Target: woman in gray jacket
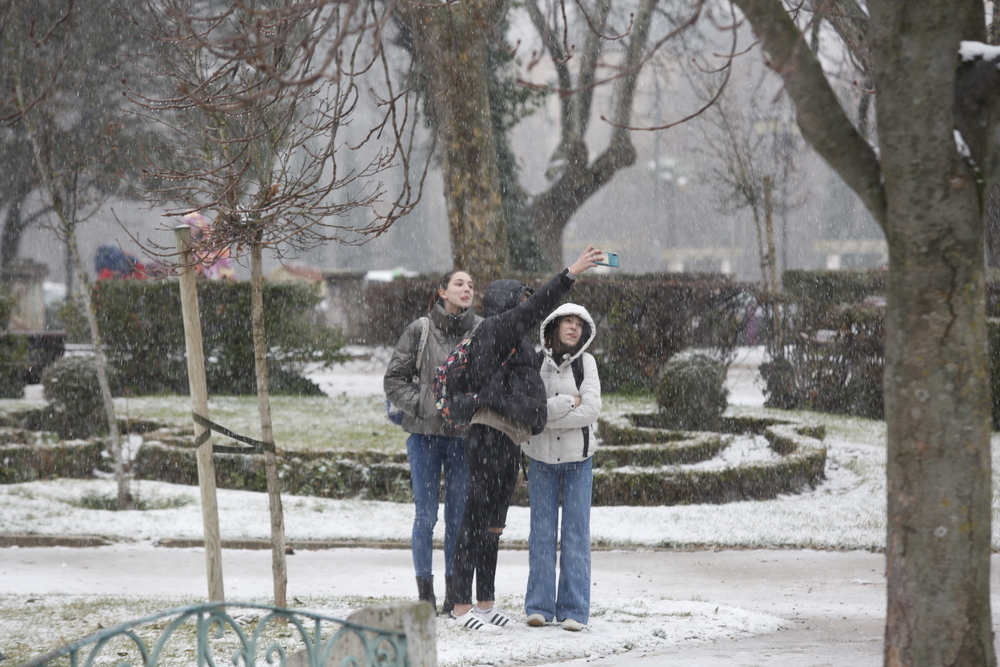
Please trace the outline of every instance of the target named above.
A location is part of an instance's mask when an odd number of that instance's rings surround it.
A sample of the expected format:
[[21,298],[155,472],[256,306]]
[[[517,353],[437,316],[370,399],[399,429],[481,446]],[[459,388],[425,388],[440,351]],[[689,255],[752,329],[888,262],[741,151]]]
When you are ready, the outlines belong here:
[[438,500],[443,468],[445,483],[445,565],[446,587],[444,611],[449,613],[453,605],[452,563],[455,546],[464,511],[468,480],[468,470],[465,454],[465,441],[439,416],[431,388],[435,368],[443,363],[456,344],[471,334],[482,319],[472,309],[474,290],[472,278],[465,271],[453,271],[444,275],[439,283],[434,304],[428,314],[408,325],[398,341],[384,377],[384,390],[389,401],[402,411],[402,427],[411,434],[406,443],[415,504],[411,544],[419,597],[436,607],[432,572],[433,531],[438,517]]
[[[600,383],[594,357],[585,351],[593,341],[596,330],[589,312],[578,304],[566,303],[556,310],[540,325],[544,354],[540,372],[547,394],[548,422],[543,433],[531,437],[522,447],[529,458],[528,479],[530,503],[529,573],[525,604],[528,626],[538,627],[555,620],[566,630],[579,631],[589,622],[591,577],[590,550],[590,514],[592,491],[592,459],[595,443],[593,428],[602,408]],[[558,587],[556,577],[556,545],[560,545]],[[560,532],[559,519],[560,497],[562,501],[562,523]]]

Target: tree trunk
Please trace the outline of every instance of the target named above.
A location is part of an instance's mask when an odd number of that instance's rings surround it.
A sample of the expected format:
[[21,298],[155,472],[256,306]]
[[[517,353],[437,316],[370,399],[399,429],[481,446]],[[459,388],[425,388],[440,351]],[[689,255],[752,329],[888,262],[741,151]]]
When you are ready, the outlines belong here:
[[[954,145],[953,130],[958,124],[952,102],[956,87],[956,59],[952,55],[966,36],[954,13],[969,12],[969,3],[933,2],[911,3],[882,0],[871,2],[880,155],[886,188],[885,230],[890,254],[885,335],[885,398],[887,427],[888,517],[887,556],[888,598],[885,661],[887,666],[994,666],[989,589],[991,538],[990,372],[987,357],[983,247],[983,217],[976,182]],[[919,78],[900,76],[900,72],[920,72]]]
[[[994,665],[989,589],[991,468],[990,449],[989,365],[986,356],[983,272],[980,263],[970,258],[982,249],[977,239],[967,239],[943,251],[928,250],[926,234],[908,238],[901,248],[891,243],[886,326],[885,395],[888,442],[888,525],[887,548],[888,602],[885,656],[887,665]],[[946,205],[926,208],[930,220],[962,221],[966,233],[978,227],[976,214]],[[914,210],[893,211],[890,205],[890,218],[897,228],[913,222]]]
[[[266,338],[262,292],[263,275],[262,270],[262,244],[258,242],[251,246],[251,283],[252,329],[261,435],[261,441],[274,444],[269,399],[269,388],[266,355]],[[283,512],[276,458],[274,451],[266,451],[264,457],[270,516],[272,555],[272,568],[274,591],[274,606],[286,608],[287,577]]]
[[99,385],[108,426],[113,460],[113,466],[117,489],[117,506],[119,510],[128,510],[133,508],[133,498],[131,494],[128,474],[125,468],[124,454],[107,373],[107,362],[97,322],[96,313],[90,293],[91,287],[87,279],[79,253],[73,225],[67,224],[65,229],[67,246],[70,252],[80,294],[83,304],[97,367]]
[[[892,0],[868,1],[879,147],[877,155],[851,125],[836,100],[817,58],[806,48],[787,10],[776,0],[735,0],[761,37],[771,67],[780,74],[796,106],[802,134],[856,192],[885,230],[890,255],[885,326],[885,404],[887,428],[887,571],[888,593],[885,663],[888,667],[995,666],[990,599],[991,510],[990,385],[986,335],[983,237],[985,204],[978,183],[994,177],[997,81],[995,61],[963,69],[956,55],[962,40],[985,41],[984,8],[980,1],[925,0],[916,4]],[[959,129],[976,163],[966,162],[956,147],[955,131]]]
[[615,128],[609,147],[592,164],[588,164],[587,148],[581,141],[574,150],[565,152],[566,167],[563,175],[547,190],[534,197],[528,209],[528,214],[537,231],[539,242],[553,270],[563,266],[563,231],[574,213],[595,193],[608,182],[621,170],[636,163],[636,151],[626,131]]
[[985,250],[986,266],[991,269],[1000,269],[1000,185],[994,184],[986,191],[985,228],[985,237],[986,245]]
[[24,176],[18,178],[17,186],[10,199],[10,203],[5,220],[0,245],[0,268],[5,268],[11,265],[17,258],[23,234],[34,216],[25,217],[23,207],[27,197],[33,189],[32,183]]
[[450,3],[445,5],[405,4],[397,6],[413,33],[419,68],[426,75],[440,147],[454,268],[469,271],[482,284],[504,275],[508,267],[507,238],[502,214],[500,180],[493,134],[489,97],[487,63],[488,40],[493,39],[491,23],[498,19],[503,5],[489,0],[476,0],[466,3]]
[[[54,181],[54,174],[46,160],[33,124],[24,120],[38,176],[49,199],[49,204],[58,218],[61,232],[65,239],[73,270],[78,279],[79,291],[84,304],[84,312],[88,323],[97,366],[99,384],[107,419],[112,448],[114,470],[117,486],[117,500],[119,509],[131,509],[133,500],[129,488],[129,483],[124,464],[119,428],[114,409],[113,400],[107,376],[107,363],[91,297],[90,288],[76,242],[75,229],[77,223],[76,190],[70,192],[73,205],[68,205]],[[23,111],[26,107],[23,87],[19,79],[14,92],[19,108]]]

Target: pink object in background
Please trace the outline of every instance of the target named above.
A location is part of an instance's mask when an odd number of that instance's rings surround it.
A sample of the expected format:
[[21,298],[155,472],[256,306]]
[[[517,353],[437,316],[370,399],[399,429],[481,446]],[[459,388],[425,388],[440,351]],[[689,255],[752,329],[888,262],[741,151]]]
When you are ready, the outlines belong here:
[[229,247],[206,250],[199,250],[200,247],[209,247],[212,228],[212,224],[201,212],[195,212],[184,216],[181,221],[192,229],[192,239],[195,249],[194,256],[198,263],[196,269],[198,277],[210,279],[235,279],[235,271],[232,267]]

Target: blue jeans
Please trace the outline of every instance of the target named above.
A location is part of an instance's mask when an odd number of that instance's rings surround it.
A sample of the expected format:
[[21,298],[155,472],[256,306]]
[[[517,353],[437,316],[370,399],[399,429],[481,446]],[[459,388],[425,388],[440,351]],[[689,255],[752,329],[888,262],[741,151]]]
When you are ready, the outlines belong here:
[[416,577],[427,578],[432,576],[433,531],[437,521],[442,469],[444,470],[445,492],[445,534],[444,543],[446,576],[452,576],[452,564],[455,547],[464,512],[469,474],[466,459],[464,438],[416,434],[410,435],[407,441],[407,449],[415,506],[415,514],[411,538],[411,545]]
[[[572,619],[584,624],[589,623],[591,577],[590,516],[593,477],[592,460],[588,458],[584,461],[549,464],[532,459],[529,466],[528,479],[530,500],[529,572],[525,603],[526,615],[541,614],[547,621]],[[556,560],[557,540],[560,544],[558,590],[556,584]],[[559,531],[559,515],[560,495],[562,502],[562,525]]]

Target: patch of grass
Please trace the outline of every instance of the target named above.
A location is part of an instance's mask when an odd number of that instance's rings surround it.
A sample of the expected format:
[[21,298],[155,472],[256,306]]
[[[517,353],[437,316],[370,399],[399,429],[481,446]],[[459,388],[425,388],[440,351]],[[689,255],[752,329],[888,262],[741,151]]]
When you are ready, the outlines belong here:
[[[355,396],[339,395],[331,397],[274,396],[271,400],[272,419],[276,446],[287,451],[330,450],[365,450],[389,453],[405,453],[407,433],[385,420],[384,401],[380,396]],[[149,419],[187,428],[191,427],[190,399],[182,395],[116,399],[116,408],[123,417]],[[260,426],[256,396],[215,396],[209,402],[210,419],[237,433],[254,438],[260,438]],[[221,442],[227,439],[214,436]]]
[[[87,493],[79,499],[72,499],[64,501],[69,505],[83,509],[109,511],[118,511],[119,509],[117,497],[95,493]],[[158,498],[139,497],[134,500],[132,509],[142,511],[172,509],[183,507],[192,504],[192,499],[186,497]]]

